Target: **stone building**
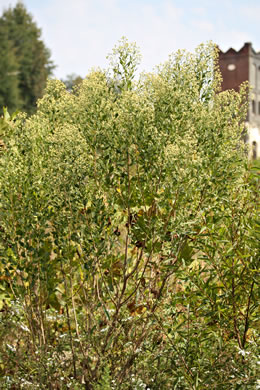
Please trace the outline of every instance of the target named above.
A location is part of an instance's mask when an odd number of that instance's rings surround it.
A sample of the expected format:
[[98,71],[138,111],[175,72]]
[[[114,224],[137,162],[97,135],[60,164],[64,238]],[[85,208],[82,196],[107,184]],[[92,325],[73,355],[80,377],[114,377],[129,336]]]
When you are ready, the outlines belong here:
[[229,49],[225,52],[219,51],[219,65],[223,80],[222,83],[222,90],[233,89],[237,91],[242,82],[249,81],[251,88],[249,106],[246,124],[248,130],[247,139],[249,146],[249,157],[255,159],[260,157],[260,52],[256,52],[253,48],[251,43],[245,43],[241,49],[237,51],[232,48]]

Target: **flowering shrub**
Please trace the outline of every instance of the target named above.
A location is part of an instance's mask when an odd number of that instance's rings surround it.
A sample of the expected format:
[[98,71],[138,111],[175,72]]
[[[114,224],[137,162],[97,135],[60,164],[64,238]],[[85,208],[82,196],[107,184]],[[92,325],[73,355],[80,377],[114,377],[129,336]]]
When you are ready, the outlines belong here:
[[246,113],[247,87],[242,87],[241,92],[219,92],[220,81],[216,66],[217,53],[212,45],[201,45],[194,54],[178,52],[152,73],[141,75],[138,81],[133,78],[140,58],[136,46],[123,39],[112,53],[110,73],[99,70],[92,71],[73,93],[69,93],[61,81],[49,81],[44,97],[38,103],[37,113],[28,119],[21,113],[5,127],[2,137],[5,147],[0,152],[0,257],[0,317],[0,382],[3,389],[115,389],[255,389],[257,382],[257,301],[259,294],[257,287],[257,260],[259,256],[259,234],[257,230],[258,176],[249,169],[241,134]]

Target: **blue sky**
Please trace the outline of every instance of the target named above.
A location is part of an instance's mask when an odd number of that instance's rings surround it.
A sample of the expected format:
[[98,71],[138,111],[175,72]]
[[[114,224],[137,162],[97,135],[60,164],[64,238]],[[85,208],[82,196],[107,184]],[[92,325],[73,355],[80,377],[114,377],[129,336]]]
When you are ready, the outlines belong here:
[[[227,50],[231,46],[237,50],[241,48],[245,42],[252,42],[254,49],[260,52],[260,0],[254,0],[145,0],[24,0],[23,2],[37,24],[42,30],[42,38],[52,54],[52,58],[57,67],[54,73],[57,78],[64,78],[69,74],[74,73],[84,77],[92,67],[108,67],[106,56],[121,37],[125,36],[131,41],[136,41],[141,50],[143,58],[141,68],[150,71],[156,65],[166,60],[169,54],[179,49],[186,49],[192,51],[199,43],[213,40],[223,50]],[[3,9],[16,4],[16,0],[0,0],[0,13]]]

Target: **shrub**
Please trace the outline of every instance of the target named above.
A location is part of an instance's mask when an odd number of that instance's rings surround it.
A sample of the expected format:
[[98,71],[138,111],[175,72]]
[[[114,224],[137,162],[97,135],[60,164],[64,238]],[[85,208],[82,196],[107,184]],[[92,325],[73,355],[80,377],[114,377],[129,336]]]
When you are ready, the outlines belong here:
[[242,87],[241,92],[219,92],[219,75],[216,68],[217,53],[211,44],[200,46],[193,55],[180,51],[150,74],[143,74],[137,82],[133,76],[139,60],[136,46],[123,39],[112,53],[110,73],[99,70],[92,71],[72,95],[60,81],[49,81],[44,97],[38,102],[38,112],[28,119],[20,114],[9,125],[3,137],[5,146],[0,159],[1,293],[1,371],[0,382],[2,388],[81,389],[252,389],[256,387],[257,365],[256,333],[257,319],[257,260],[259,256],[259,234],[257,230],[258,178],[252,178],[241,137],[246,110],[247,86]]

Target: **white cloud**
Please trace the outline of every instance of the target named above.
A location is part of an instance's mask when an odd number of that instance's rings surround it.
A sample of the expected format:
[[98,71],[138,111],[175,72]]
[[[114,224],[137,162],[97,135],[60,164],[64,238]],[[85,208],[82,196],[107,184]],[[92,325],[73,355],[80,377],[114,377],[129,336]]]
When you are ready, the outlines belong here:
[[7,0],[9,1],[4,0],[0,0],[0,11],[2,11],[4,9],[9,8],[9,5],[12,6],[16,4],[17,0]]
[[226,51],[227,50],[231,47],[236,50],[240,50],[243,46],[245,42],[253,42],[253,38],[251,34],[246,32],[242,32],[234,29],[231,29],[231,30],[227,32],[227,31],[220,32],[219,37],[219,46],[222,51]]
[[210,29],[210,24],[204,21],[201,25],[194,26],[185,24],[183,20],[184,12],[182,8],[174,6],[173,1],[162,1],[156,4],[137,2],[130,3],[126,6],[122,6],[122,2],[118,0],[100,0],[92,1],[74,0],[73,6],[70,0],[53,0],[48,8],[42,9],[38,13],[36,8],[33,13],[41,25],[45,42],[50,47],[53,54],[54,62],[60,65],[56,72],[58,76],[63,77],[67,74],[74,72],[84,76],[92,66],[106,66],[106,55],[124,34],[130,41],[135,40],[140,47],[143,57],[142,68],[150,70],[154,66],[167,59],[169,54],[179,48],[193,49],[198,44],[205,39],[205,29]]
[[206,8],[204,7],[195,7],[191,9],[192,13],[197,16],[201,17],[205,17],[206,15]]
[[[54,63],[59,66],[55,72],[56,76],[62,78],[71,73],[75,73],[84,76],[88,73],[89,69],[96,66],[107,67],[106,56],[121,37],[125,36],[131,41],[136,41],[140,47],[143,57],[142,68],[147,70],[167,59],[169,54],[180,48],[192,50],[202,42],[212,40],[219,44],[221,50],[227,50],[231,45],[236,49],[241,48],[245,41],[254,41],[254,35],[249,28],[249,24],[240,25],[236,19],[222,13],[223,4],[213,10],[209,5],[208,1],[200,0],[195,1],[187,0],[180,1],[174,0],[147,1],[141,0],[47,0],[24,0],[26,7],[33,16],[38,26],[42,28],[44,42],[51,50]],[[16,0],[0,0],[0,9],[10,3],[15,4]],[[236,1],[227,1],[229,10],[233,2],[234,8],[238,14],[240,8],[235,6]],[[248,19],[253,18],[252,12],[248,10]]]
[[214,32],[214,25],[208,21],[204,20],[199,20],[201,21],[196,21],[191,24],[196,28],[205,32],[206,33],[210,33]]
[[248,6],[243,6],[239,7],[240,15],[249,20],[253,23],[259,23],[260,7],[260,5],[249,6],[247,5]]

